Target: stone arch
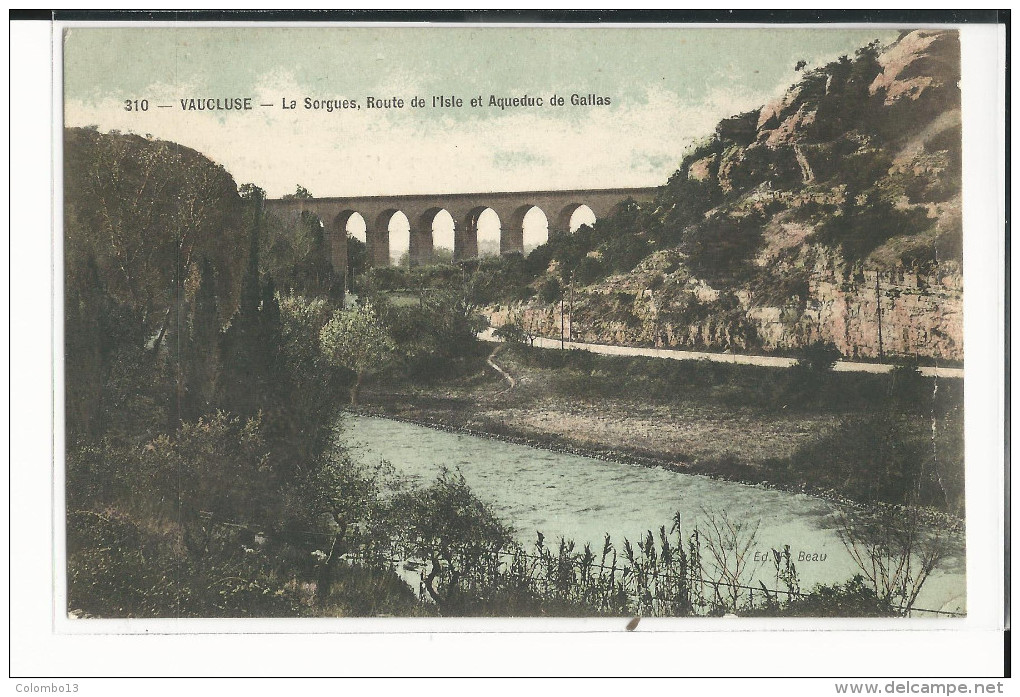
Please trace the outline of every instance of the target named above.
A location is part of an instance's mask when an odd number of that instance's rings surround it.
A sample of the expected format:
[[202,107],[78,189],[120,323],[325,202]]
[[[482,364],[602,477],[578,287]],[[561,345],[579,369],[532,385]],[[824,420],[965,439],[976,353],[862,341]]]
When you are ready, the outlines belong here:
[[[347,209],[338,214],[335,220],[335,229],[344,231],[349,236],[354,237],[367,245],[367,239],[369,223],[361,212],[353,209]],[[361,222],[361,225],[356,227],[364,227],[364,230],[359,234],[350,232],[349,228],[356,215]]]
[[564,234],[572,232],[571,227],[571,221],[575,213],[580,209],[584,208],[591,212],[593,217],[596,217],[593,208],[588,204],[577,202],[572,202],[563,207],[557,216],[554,227],[550,220],[550,235],[554,232]]
[[347,224],[354,215],[359,215],[356,210],[348,209],[339,213],[328,227],[324,225],[325,240],[333,271],[345,279],[347,271],[348,261]]
[[436,217],[446,209],[441,206],[434,206],[425,210],[411,224],[409,247],[410,265],[421,265],[431,263],[433,258],[434,241],[433,236],[433,227]]
[[486,211],[490,211],[496,219],[501,231],[503,226],[503,222],[498,213],[492,207],[485,205],[478,205],[467,211],[458,222],[455,231],[455,243],[454,256],[455,260],[477,258],[479,254],[479,222]]
[[391,245],[389,227],[394,216],[398,213],[404,214],[399,208],[386,208],[377,214],[374,221],[369,226],[366,232],[369,259],[372,266],[378,267],[391,265],[390,253]]
[[439,260],[437,249],[442,248],[444,252],[444,261],[449,261],[453,254],[456,243],[456,235],[457,221],[450,209],[444,207],[433,217],[431,225],[432,255],[431,261],[435,263]]
[[477,226],[479,218],[487,210],[492,210],[495,212],[490,206],[484,205],[478,205],[468,211],[464,218],[463,223],[468,227]]
[[538,210],[546,220],[547,229],[550,221],[548,215],[542,207],[531,203],[527,203],[516,207],[510,217],[509,225],[501,228],[501,241],[500,250],[502,255],[515,252],[524,253],[524,220],[532,210]]

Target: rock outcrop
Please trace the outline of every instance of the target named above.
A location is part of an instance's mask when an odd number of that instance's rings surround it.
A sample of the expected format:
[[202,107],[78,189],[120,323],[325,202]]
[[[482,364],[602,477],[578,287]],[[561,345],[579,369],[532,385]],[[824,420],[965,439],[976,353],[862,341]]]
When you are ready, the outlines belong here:
[[[819,341],[833,344],[847,357],[914,356],[927,359],[963,361],[960,97],[959,41],[956,32],[920,30],[905,33],[885,49],[873,44],[809,73],[774,102],[722,121],[711,138],[688,155],[656,201],[626,226],[610,221],[617,234],[631,234],[653,252],[632,269],[585,284],[575,282],[563,322],[574,339],[604,343],[743,351],[789,352]],[[559,336],[561,306],[534,302],[493,313],[493,323],[519,318],[531,332]],[[607,264],[612,251],[591,251]],[[549,273],[562,272],[553,260]]]

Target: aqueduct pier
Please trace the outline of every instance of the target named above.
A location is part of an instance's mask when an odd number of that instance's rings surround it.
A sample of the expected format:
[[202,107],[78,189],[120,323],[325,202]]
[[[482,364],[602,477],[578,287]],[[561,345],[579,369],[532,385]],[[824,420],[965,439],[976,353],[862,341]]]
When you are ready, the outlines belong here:
[[431,260],[433,245],[433,224],[437,215],[445,209],[454,220],[454,258],[458,260],[478,257],[478,218],[487,209],[493,210],[500,219],[500,253],[523,252],[523,223],[525,215],[534,208],[540,208],[548,219],[549,234],[569,232],[571,216],[582,206],[587,206],[598,219],[607,216],[628,199],[641,202],[652,201],[659,189],[655,187],[627,188],[377,196],[296,199],[271,199],[267,201],[267,210],[280,217],[299,217],[304,211],[316,215],[326,228],[329,253],[335,270],[347,273],[347,223],[355,213],[360,214],[366,224],[366,239],[369,263],[374,266],[390,265],[389,222],[399,210],[409,220],[409,259],[411,264],[425,264]]

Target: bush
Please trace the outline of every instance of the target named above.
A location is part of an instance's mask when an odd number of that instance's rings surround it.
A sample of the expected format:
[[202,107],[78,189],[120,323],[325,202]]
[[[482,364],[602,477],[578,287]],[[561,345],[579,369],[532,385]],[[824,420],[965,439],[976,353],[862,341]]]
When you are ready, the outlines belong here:
[[282,582],[268,557],[232,538],[229,544],[215,545],[199,558],[186,553],[180,544],[178,532],[172,524],[154,532],[145,530],[123,513],[111,509],[100,513],[89,511],[71,511],[68,515],[68,611],[103,617],[205,617],[298,616],[304,612],[296,581]]
[[563,296],[563,291],[559,280],[553,276],[545,280],[542,284],[539,291],[539,299],[546,304],[558,303]]
[[516,344],[530,344],[530,336],[523,327],[519,317],[513,321],[509,321],[497,328],[494,332],[494,336],[506,342]]
[[842,357],[842,353],[830,342],[817,341],[803,347],[799,352],[800,356],[797,366],[817,372],[825,372],[831,370],[837,361]]
[[815,236],[818,241],[841,249],[844,258],[851,263],[863,260],[881,245],[893,237],[917,235],[931,229],[935,222],[923,207],[903,209],[897,208],[892,201],[873,190],[869,190],[858,197],[848,191],[846,202],[841,211],[825,220],[816,228]]
[[732,283],[749,278],[755,273],[751,261],[761,244],[765,218],[759,211],[740,218],[728,215],[718,215],[686,229],[680,248],[689,255],[688,264],[695,274],[713,283]]
[[793,599],[777,607],[742,613],[746,616],[832,617],[883,617],[894,616],[898,614],[888,603],[879,597],[859,574],[842,584],[818,584],[807,594]]
[[423,577],[424,589],[445,614],[455,611],[462,600],[463,584],[474,584],[491,571],[491,560],[511,544],[511,530],[497,518],[490,507],[473,493],[460,473],[455,473],[444,467],[436,481],[427,488],[406,494],[395,500],[393,510],[399,512],[401,525],[405,528],[404,543],[415,557],[427,564],[428,572]]

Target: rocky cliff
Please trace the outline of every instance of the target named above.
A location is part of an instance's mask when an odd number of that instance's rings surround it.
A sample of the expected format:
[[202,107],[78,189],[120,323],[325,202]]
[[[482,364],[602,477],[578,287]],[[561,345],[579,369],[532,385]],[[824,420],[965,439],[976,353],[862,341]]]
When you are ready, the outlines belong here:
[[[587,246],[572,241],[572,261],[565,243],[553,242],[546,279],[555,276],[565,296],[566,322],[574,339],[596,342],[749,351],[789,352],[818,341],[830,343],[850,357],[910,356],[953,361],[963,360],[961,231],[959,45],[955,31],[907,31],[888,47],[870,46],[807,73],[778,100],[720,122],[714,134],[691,151],[653,205],[637,207],[597,223]],[[559,303],[546,299],[495,312],[494,324],[517,318],[531,331],[559,336]],[[639,262],[619,263],[628,254]]]

